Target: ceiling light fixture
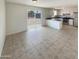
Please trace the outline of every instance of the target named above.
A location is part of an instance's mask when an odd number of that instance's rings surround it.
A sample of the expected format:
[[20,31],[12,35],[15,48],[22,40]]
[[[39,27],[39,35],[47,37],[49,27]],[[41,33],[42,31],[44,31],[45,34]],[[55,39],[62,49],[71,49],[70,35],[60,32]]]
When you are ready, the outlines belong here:
[[37,3],[37,0],[31,0],[34,2],[32,3]]

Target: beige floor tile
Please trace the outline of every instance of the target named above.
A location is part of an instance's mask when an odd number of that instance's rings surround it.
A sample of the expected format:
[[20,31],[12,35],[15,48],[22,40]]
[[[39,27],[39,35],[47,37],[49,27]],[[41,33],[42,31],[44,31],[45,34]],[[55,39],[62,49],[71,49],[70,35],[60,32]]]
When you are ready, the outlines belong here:
[[27,31],[28,32],[23,32],[15,34],[8,36],[7,36],[5,44],[3,51],[2,56],[10,55],[12,57],[4,57],[0,59],[77,59],[77,54],[78,56],[77,51],[78,53],[77,49],[78,37],[77,28],[76,28],[72,26],[67,26],[65,25],[62,30],[59,30],[48,27],[42,27],[32,28]]

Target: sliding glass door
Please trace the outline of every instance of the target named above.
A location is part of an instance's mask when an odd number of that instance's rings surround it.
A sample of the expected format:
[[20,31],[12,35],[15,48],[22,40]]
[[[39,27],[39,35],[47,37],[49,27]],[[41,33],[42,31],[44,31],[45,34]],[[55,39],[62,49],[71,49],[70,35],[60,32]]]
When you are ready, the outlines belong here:
[[30,27],[40,26],[41,24],[41,11],[37,10],[30,10],[29,12],[28,10],[28,15],[27,26]]

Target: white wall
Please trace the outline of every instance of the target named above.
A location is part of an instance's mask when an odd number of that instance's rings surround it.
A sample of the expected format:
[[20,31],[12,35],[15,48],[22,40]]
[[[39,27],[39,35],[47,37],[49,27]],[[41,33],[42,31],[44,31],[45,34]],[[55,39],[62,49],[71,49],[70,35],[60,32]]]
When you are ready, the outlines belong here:
[[[7,21],[6,25],[7,29],[7,35],[8,35],[20,32],[28,30],[27,29],[27,21],[28,17],[27,16],[27,11],[32,10],[40,10],[42,12],[42,16],[46,15],[44,14],[43,10],[45,9],[43,8],[30,6],[20,4],[12,3],[8,3],[7,1],[7,12],[6,10],[7,14]],[[43,24],[44,26],[44,21],[42,21],[42,26]],[[44,20],[45,20],[45,18],[44,17],[41,19]]]
[[[9,4],[9,3],[7,4],[7,23],[6,23],[6,27],[7,27],[7,35],[14,34],[14,33],[18,33],[18,32],[25,31],[27,28],[26,27],[27,24],[26,24],[26,20],[27,20],[27,13],[25,13],[25,9],[26,9],[26,7],[20,5],[16,5],[16,4]],[[26,14],[26,15],[25,15]],[[26,17],[25,17],[26,16]]]
[[53,8],[43,8],[42,13],[43,14],[42,17],[42,25],[46,26],[47,25],[46,20],[47,17],[50,17],[54,15],[53,9],[54,10]]
[[0,0],[0,55],[1,57],[1,53],[4,45],[5,37],[5,1],[4,0]]

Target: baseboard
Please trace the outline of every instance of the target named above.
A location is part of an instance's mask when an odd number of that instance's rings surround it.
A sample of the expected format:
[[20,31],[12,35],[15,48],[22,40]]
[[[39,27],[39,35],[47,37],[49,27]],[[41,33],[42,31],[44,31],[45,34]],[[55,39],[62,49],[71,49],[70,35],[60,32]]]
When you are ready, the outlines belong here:
[[5,37],[2,43],[2,46],[0,47],[2,47],[0,51],[0,57],[1,59],[3,49],[4,47],[5,41]]
[[26,32],[26,30],[22,31],[20,31],[11,33],[7,33],[6,36],[17,34],[22,32]]

